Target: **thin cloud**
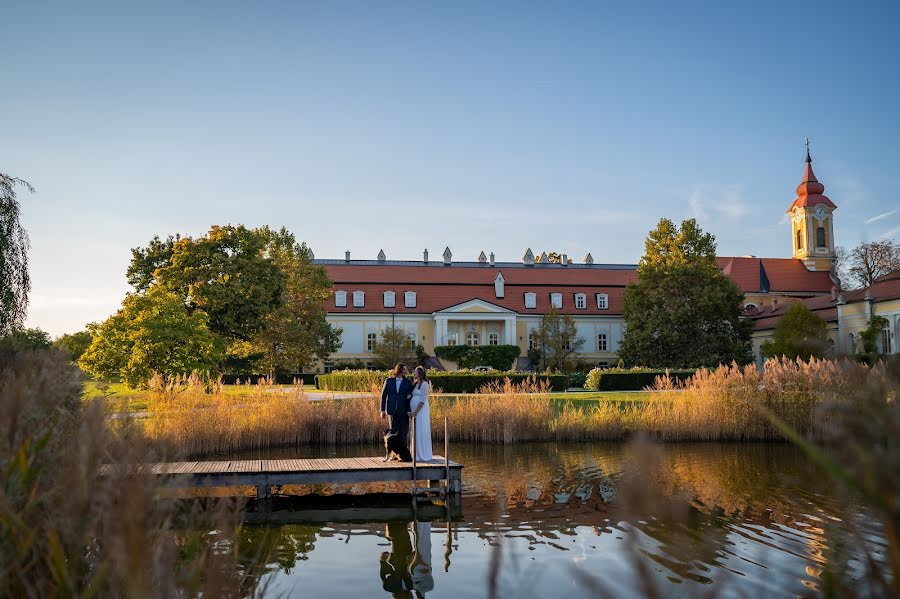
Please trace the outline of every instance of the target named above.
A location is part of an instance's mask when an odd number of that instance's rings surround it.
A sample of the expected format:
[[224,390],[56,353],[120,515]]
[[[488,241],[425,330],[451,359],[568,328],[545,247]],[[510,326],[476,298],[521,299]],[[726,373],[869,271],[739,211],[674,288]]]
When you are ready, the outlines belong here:
[[880,236],[883,239],[885,239],[896,236],[900,231],[900,227],[896,227],[885,232]]
[[872,224],[873,223],[884,219],[896,213],[900,208],[896,208],[894,209],[883,213],[868,219],[864,221],[866,225]]

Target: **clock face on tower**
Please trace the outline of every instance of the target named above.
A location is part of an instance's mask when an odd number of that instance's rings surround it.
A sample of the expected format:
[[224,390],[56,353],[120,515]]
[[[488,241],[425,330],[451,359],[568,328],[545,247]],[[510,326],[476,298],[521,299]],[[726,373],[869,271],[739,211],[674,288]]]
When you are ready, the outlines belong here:
[[821,220],[824,218],[825,214],[825,210],[823,206],[819,205],[815,210],[815,215],[817,219]]

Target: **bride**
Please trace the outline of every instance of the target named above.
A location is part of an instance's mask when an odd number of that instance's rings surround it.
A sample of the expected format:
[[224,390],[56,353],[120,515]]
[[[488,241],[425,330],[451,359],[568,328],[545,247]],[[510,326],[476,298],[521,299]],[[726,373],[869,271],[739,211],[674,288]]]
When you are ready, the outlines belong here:
[[429,461],[433,459],[432,449],[428,395],[430,388],[424,366],[417,366],[414,371],[414,386],[410,406],[411,410],[410,416],[415,419],[415,461]]

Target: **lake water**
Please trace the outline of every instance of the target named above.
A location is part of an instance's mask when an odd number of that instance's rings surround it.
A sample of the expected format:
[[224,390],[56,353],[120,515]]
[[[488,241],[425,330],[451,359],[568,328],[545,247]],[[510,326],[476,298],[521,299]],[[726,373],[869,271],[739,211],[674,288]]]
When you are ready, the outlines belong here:
[[[258,575],[272,596],[339,597],[482,597],[496,589],[496,596],[534,597],[645,596],[649,587],[666,596],[692,597],[711,592],[718,596],[815,596],[821,594],[823,572],[828,566],[866,581],[859,553],[852,549],[855,532],[865,538],[876,560],[884,559],[884,541],[863,507],[843,493],[797,449],[783,444],[676,444],[657,446],[639,468],[633,448],[626,444],[528,444],[512,447],[453,445],[451,458],[464,464],[462,498],[448,506],[434,500],[413,505],[401,484],[316,487],[317,497],[276,500],[272,513],[250,513],[242,536],[245,548],[253,549],[264,543],[274,550],[273,559]],[[353,447],[340,451],[279,451],[251,457],[309,457],[377,455],[378,447]],[[362,491],[379,492],[365,498]]]

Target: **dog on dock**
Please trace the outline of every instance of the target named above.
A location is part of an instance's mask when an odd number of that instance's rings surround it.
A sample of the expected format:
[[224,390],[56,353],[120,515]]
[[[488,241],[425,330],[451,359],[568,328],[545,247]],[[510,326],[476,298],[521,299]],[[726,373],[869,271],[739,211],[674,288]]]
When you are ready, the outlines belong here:
[[384,431],[384,436],[383,436],[386,453],[384,461],[394,460],[404,462],[412,462],[412,457],[411,452],[402,441],[397,432],[388,429]]

